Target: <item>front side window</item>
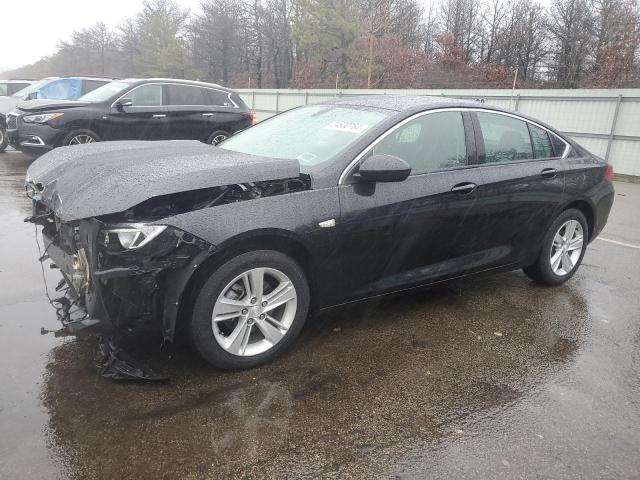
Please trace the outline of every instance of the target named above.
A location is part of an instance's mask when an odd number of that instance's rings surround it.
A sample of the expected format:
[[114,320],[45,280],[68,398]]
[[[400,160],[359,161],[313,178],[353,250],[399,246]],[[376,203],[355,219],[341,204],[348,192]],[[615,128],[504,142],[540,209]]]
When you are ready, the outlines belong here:
[[134,89],[125,96],[132,102],[132,106],[160,106],[163,104],[162,99],[162,85],[158,84],[151,84],[147,85],[144,85]]
[[200,88],[191,86],[181,85],[168,85],[168,95],[169,105],[182,106],[203,105],[207,103]]
[[529,159],[534,158],[533,151],[528,128],[526,122],[509,116],[491,113],[478,112],[477,115],[480,125],[485,148],[485,163],[497,163]]
[[529,125],[530,132],[533,145],[534,154],[536,159],[542,159],[554,157],[552,146],[547,131],[530,123]]
[[436,112],[421,116],[394,130],[373,147],[372,153],[391,155],[401,158],[407,162],[412,168],[411,175],[420,174],[448,169],[465,165],[466,159],[466,147],[464,126],[461,112]]
[[237,134],[221,143],[219,148],[255,155],[285,159],[297,159],[302,166],[316,166],[327,162],[354,142],[391,113],[391,112],[330,105],[311,105],[290,110],[258,124]]

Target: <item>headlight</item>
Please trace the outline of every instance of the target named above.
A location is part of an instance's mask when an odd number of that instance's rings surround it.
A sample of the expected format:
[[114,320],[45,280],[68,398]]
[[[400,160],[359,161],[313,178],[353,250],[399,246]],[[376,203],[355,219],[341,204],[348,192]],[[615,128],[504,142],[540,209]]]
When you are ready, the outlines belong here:
[[136,249],[142,247],[150,242],[164,231],[168,227],[161,225],[131,224],[126,226],[111,228],[105,230],[105,243],[108,243],[113,236],[117,237],[118,240],[122,247],[126,249]]
[[23,121],[27,123],[45,123],[52,120],[60,117],[65,114],[61,112],[57,112],[55,113],[51,113],[35,114],[23,116]]

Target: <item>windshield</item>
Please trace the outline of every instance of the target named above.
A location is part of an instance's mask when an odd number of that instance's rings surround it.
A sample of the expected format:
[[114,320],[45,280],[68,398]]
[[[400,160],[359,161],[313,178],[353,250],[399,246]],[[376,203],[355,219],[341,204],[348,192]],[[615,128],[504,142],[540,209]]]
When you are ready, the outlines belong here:
[[28,86],[14,93],[12,96],[20,99],[24,99],[31,93],[37,90],[48,83],[54,79],[48,78],[47,79],[43,79]]
[[119,81],[115,81],[104,85],[80,97],[79,101],[90,102],[101,102],[106,101],[130,87],[131,83]]
[[219,148],[255,155],[286,159],[298,159],[302,165],[314,166],[326,162],[355,141],[371,128],[385,118],[389,114],[379,111],[367,110],[350,107],[326,105],[314,105],[302,107],[283,113],[244,131],[223,142]]

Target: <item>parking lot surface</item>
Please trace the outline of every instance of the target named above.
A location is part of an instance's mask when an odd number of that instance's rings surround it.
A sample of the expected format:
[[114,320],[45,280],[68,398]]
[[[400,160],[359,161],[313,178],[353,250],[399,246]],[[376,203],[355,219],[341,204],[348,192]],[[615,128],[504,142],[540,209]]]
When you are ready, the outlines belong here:
[[21,187],[30,159],[14,152],[0,156],[0,478],[133,478],[137,479],[256,478],[639,478],[640,466],[640,185],[616,182],[617,196],[607,228],[589,247],[579,272],[567,285],[555,289],[535,286],[520,272],[466,279],[431,291],[333,311],[311,321],[290,352],[267,366],[236,374],[211,369],[183,343],[161,347],[159,338],[149,338],[134,353],[169,373],[172,382],[161,385],[115,383],[101,378],[93,365],[94,341],[40,335],[40,328],[56,329],[55,314],[45,298],[43,272],[51,291],[60,278],[57,270],[41,269],[33,225],[22,223],[31,206]]

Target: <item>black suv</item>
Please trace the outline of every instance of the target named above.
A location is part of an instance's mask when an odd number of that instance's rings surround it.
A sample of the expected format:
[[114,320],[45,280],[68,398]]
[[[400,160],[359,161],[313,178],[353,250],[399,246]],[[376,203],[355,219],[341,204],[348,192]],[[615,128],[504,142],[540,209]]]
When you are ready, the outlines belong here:
[[57,147],[110,140],[167,140],[178,139],[197,140],[215,145],[236,132],[254,124],[254,116],[236,92],[214,84],[174,79],[128,79],[114,81],[83,96],[77,101],[41,101],[23,105],[10,115],[7,123],[15,127],[8,133],[12,146],[28,153],[42,153]]

